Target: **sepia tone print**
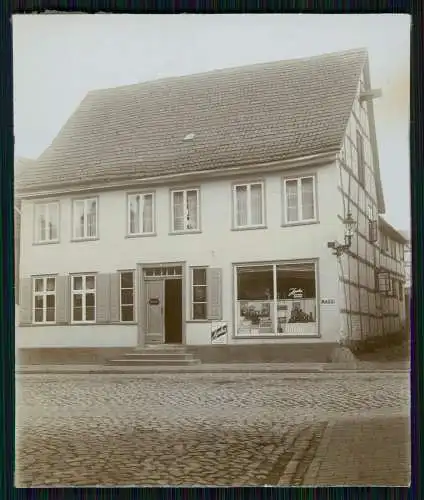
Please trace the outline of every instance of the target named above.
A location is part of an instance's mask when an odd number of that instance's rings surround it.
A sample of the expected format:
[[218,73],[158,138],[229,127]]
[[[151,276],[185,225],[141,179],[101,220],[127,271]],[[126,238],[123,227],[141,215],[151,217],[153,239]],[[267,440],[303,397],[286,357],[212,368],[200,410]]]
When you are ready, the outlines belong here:
[[[311,39],[302,54],[282,52],[280,56],[243,64],[217,64],[204,70],[173,71],[167,77],[130,79],[115,85],[93,88],[81,74],[80,80],[84,93],[75,109],[31,159],[17,154],[15,170],[16,432],[16,487],[200,485],[374,485],[407,486],[410,481],[409,381],[409,311],[411,288],[409,220],[398,230],[388,214],[400,213],[392,196],[386,194],[388,164],[380,156],[378,103],[385,98],[385,89],[373,84],[372,74],[378,63],[365,44],[315,50]],[[66,38],[79,21],[76,17],[50,16],[48,22],[35,16],[30,29],[67,26]],[[28,18],[16,18],[16,58],[24,58],[19,45]],[[191,16],[185,21],[192,31],[208,18]],[[80,17],[83,33],[90,16]],[[18,139],[17,152],[26,150],[22,139]],[[175,41],[182,35],[176,19]],[[148,64],[146,55],[137,64]]]

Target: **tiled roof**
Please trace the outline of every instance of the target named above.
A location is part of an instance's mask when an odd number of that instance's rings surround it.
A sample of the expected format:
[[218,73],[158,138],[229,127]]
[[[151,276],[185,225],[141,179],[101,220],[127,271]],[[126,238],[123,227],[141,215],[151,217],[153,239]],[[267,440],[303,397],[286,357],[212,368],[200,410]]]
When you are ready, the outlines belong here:
[[404,231],[398,230],[391,225],[387,220],[380,215],[379,218],[379,223],[380,229],[392,239],[398,242],[404,244],[408,244],[409,240],[408,236],[406,235]]
[[[89,92],[78,108],[61,130],[49,148],[40,156],[35,165],[16,176],[16,188],[33,190],[95,181],[140,178],[269,162],[339,150],[358,85],[360,74],[367,57],[366,49],[358,49],[307,58],[253,65],[153,81],[139,84]],[[184,140],[191,133],[194,138]]]

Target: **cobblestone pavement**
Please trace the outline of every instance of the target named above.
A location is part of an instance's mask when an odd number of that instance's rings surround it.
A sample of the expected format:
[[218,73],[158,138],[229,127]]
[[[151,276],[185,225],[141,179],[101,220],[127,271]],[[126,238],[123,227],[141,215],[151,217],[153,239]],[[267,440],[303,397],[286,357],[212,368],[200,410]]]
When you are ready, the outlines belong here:
[[366,415],[372,410],[382,415],[407,414],[409,405],[409,374],[392,373],[376,374],[342,373],[336,374],[251,374],[85,375],[18,375],[16,381],[16,486],[23,487],[77,485],[95,486],[130,485],[254,485],[301,484],[322,439],[329,421],[345,416]]

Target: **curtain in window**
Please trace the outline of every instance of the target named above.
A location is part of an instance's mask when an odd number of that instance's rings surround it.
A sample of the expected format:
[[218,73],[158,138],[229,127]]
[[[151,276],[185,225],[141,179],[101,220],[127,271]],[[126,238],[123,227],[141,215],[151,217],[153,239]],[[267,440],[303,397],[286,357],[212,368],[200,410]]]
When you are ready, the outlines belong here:
[[197,209],[197,191],[188,191],[187,194],[187,229],[197,229],[198,212]]
[[80,238],[84,237],[85,220],[84,219],[84,201],[76,201],[74,206],[75,208],[74,218],[75,230],[75,237]]
[[236,186],[236,220],[237,226],[245,226],[248,224],[247,215],[247,186]]
[[92,237],[96,236],[96,201],[94,200],[89,202],[89,207],[87,217],[87,237]]
[[262,204],[262,184],[255,184],[251,186],[251,225],[259,225],[263,223]]
[[54,203],[48,206],[49,222],[49,229],[48,238],[51,240],[56,240],[58,237],[58,205]]
[[287,214],[286,212],[287,222],[293,222],[299,220],[298,207],[297,181],[298,180],[291,180],[286,182],[286,206]]
[[129,215],[130,219],[130,234],[138,234],[140,231],[139,223],[140,205],[140,197],[141,196],[137,195],[135,196],[131,196],[130,199],[130,211]]
[[45,241],[47,236],[46,233],[46,205],[40,205],[36,208],[38,208],[38,223],[37,225],[39,234],[38,235],[38,241]]
[[143,232],[148,233],[154,232],[153,231],[153,200],[152,195],[145,195],[143,199]]
[[181,231],[185,229],[184,220],[184,192],[174,192],[173,195],[173,205],[174,227],[174,231]]
[[303,220],[313,219],[315,215],[314,212],[314,195],[313,182],[313,178],[305,178],[301,180],[302,204],[302,216]]

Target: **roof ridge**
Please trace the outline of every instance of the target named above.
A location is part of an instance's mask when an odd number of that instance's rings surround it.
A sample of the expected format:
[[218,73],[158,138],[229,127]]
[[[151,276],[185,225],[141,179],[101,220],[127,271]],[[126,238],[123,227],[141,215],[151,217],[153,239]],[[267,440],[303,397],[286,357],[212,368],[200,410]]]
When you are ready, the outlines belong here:
[[168,82],[180,81],[184,79],[199,78],[203,76],[211,76],[212,74],[235,73],[257,69],[262,69],[267,66],[274,66],[293,63],[308,63],[320,59],[325,60],[334,57],[342,57],[343,55],[360,54],[367,55],[368,51],[366,47],[360,47],[345,50],[318,54],[311,56],[304,56],[287,59],[280,59],[237,66],[232,66],[193,73],[163,77],[125,85],[120,85],[113,87],[98,88],[88,91],[87,95],[91,96],[105,92],[121,90],[150,85],[159,85]]

